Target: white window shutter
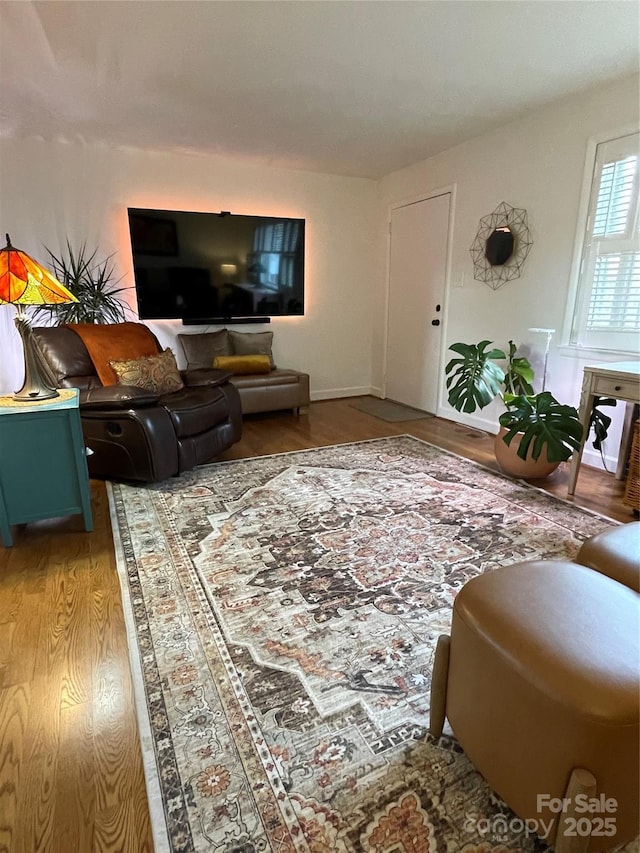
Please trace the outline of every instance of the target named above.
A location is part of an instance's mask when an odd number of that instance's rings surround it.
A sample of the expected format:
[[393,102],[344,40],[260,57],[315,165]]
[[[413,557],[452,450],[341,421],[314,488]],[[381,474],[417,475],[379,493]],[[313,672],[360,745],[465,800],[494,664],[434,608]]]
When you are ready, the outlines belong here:
[[640,341],[640,251],[639,228],[640,134],[636,133],[602,143],[597,148],[574,320],[571,341],[575,345],[637,353]]

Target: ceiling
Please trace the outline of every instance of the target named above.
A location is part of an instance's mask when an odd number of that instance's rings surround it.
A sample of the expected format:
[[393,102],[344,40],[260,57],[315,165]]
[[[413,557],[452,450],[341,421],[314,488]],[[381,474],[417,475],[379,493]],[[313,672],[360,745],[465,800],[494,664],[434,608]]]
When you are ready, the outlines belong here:
[[254,162],[336,174],[375,178],[428,157],[555,100],[639,71],[640,5],[634,0],[288,0],[129,0],[18,2],[0,1],[0,134],[7,136],[99,142],[147,149],[217,153]]

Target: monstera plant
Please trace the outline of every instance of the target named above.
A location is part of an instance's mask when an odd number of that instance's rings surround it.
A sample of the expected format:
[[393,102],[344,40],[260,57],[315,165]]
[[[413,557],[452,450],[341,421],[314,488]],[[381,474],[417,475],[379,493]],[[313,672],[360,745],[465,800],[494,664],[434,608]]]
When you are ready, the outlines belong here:
[[[498,461],[504,470],[517,476],[536,478],[546,476],[580,447],[583,429],[576,409],[572,406],[560,404],[548,390],[535,394],[533,387],[534,373],[529,360],[517,354],[517,346],[510,340],[508,352],[492,347],[490,341],[484,340],[476,344],[455,343],[449,348],[458,356],[449,361],[445,369],[449,403],[460,412],[471,413],[488,405],[496,398],[501,398],[506,409],[499,417],[501,430],[496,438],[495,450]],[[496,362],[505,362],[504,368]]]
[[46,247],[54,275],[78,298],[78,302],[39,306],[35,316],[42,315],[50,316],[55,324],[78,323],[111,324],[124,321],[130,309],[122,295],[128,288],[118,286],[119,280],[114,281],[114,267],[111,255],[102,260],[98,260],[98,249],[88,250],[84,243],[76,251],[67,240],[65,253],[56,254]]

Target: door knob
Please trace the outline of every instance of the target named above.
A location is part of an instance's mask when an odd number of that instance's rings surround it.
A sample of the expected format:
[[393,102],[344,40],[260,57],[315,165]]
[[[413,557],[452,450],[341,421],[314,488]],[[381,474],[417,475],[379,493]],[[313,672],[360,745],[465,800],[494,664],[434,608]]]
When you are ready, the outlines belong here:
[[438,326],[440,325],[440,321],[439,319],[435,319],[431,321],[431,324],[434,326]]

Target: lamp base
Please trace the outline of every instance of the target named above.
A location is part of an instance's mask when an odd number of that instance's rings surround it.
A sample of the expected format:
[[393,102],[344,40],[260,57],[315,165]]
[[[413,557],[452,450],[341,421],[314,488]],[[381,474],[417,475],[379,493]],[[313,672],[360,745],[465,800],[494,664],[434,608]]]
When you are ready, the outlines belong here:
[[23,314],[19,313],[15,318],[14,322],[22,340],[24,352],[25,366],[25,375],[23,384],[20,390],[16,391],[13,396],[14,400],[20,402],[32,402],[53,399],[59,396],[58,391],[49,385],[42,375],[36,352],[35,351],[29,323],[27,319]]
[[32,386],[28,386],[25,384],[21,389],[12,395],[12,399],[19,402],[31,402],[52,399],[60,396],[58,391],[54,389],[49,389],[35,388]]

